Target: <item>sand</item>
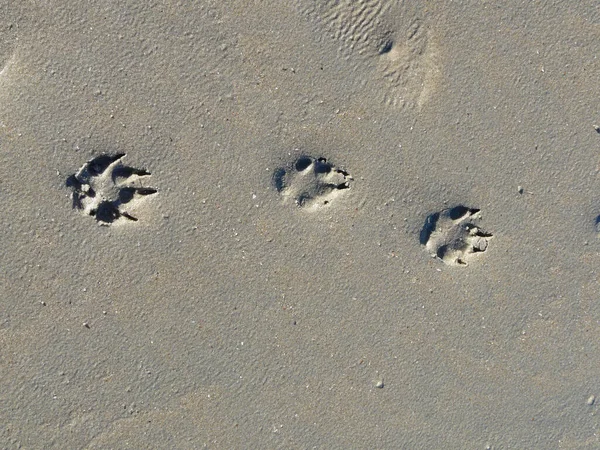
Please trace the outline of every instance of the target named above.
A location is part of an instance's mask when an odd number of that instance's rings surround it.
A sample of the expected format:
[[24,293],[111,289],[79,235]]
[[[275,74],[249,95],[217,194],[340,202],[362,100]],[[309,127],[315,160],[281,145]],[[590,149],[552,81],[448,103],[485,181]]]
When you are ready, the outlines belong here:
[[2,228],[0,302],[0,449],[169,449],[591,449],[600,448],[598,405],[600,390],[599,216],[600,122],[600,14],[596,2],[401,2],[381,0],[341,1],[95,1],[0,1],[0,219]]

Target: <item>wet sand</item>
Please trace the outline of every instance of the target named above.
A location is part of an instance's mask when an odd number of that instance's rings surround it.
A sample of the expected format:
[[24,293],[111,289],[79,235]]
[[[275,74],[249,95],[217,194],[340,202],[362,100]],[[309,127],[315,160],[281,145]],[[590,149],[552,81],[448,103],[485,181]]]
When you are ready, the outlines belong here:
[[599,287],[600,127],[600,14],[595,2],[497,3],[351,1],[107,2],[50,2],[0,2],[0,217],[2,231],[0,293],[0,448],[185,449],[203,448],[598,449],[600,318]]

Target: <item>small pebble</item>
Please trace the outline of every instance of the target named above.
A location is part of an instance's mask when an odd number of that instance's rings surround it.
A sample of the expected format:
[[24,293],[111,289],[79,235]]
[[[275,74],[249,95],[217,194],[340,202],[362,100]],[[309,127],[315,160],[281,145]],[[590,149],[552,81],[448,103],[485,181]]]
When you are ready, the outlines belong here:
[[90,327],[90,326],[88,322],[85,322],[84,321],[83,326],[89,329]]
[[521,186],[518,186],[518,192],[519,194],[523,194],[524,190],[525,189]]
[[586,403],[591,406],[592,405],[595,403],[595,397],[596,396],[592,395],[588,398]]
[[375,386],[376,388],[380,388],[380,389],[384,387],[384,383],[383,380],[380,380],[376,382]]

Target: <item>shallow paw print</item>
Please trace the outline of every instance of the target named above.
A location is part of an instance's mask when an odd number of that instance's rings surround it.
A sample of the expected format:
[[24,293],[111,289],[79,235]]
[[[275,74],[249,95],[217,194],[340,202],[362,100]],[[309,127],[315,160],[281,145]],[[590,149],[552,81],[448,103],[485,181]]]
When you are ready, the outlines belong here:
[[308,156],[300,156],[290,169],[280,168],[274,173],[274,184],[278,192],[283,196],[285,200],[292,199],[299,208],[313,209],[328,205],[337,196],[349,188],[353,178],[347,171],[335,167],[324,158],[315,158]]
[[436,257],[450,265],[467,266],[469,260],[475,255],[485,252],[493,235],[484,231],[471,222],[480,219],[480,210],[460,205],[433,214],[428,217],[421,232],[420,240],[432,257]]
[[118,221],[138,221],[128,210],[134,207],[138,201],[145,197],[157,193],[156,189],[141,186],[141,181],[152,174],[148,171],[123,165],[122,160],[125,156],[124,152],[113,155],[103,154],[89,161],[76,173],[67,178],[66,185],[72,189],[73,207],[88,215],[93,216],[101,225],[108,225]]
[[317,35],[326,36],[339,42],[339,51],[348,62],[356,67],[362,66],[366,69],[372,69],[370,78],[379,85],[377,89],[380,101],[397,108],[420,108],[429,100],[439,84],[441,76],[438,48],[434,24],[424,2],[373,0],[296,0],[302,15],[314,24]]

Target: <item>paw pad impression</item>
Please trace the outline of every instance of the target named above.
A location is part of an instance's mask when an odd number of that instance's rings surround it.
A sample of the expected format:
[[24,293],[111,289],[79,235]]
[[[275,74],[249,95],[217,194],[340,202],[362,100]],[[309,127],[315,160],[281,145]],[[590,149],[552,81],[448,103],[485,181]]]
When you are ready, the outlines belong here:
[[336,167],[323,158],[315,158],[308,156],[300,156],[290,168],[281,168],[275,171],[273,179],[275,187],[280,194],[286,199],[292,198],[298,207],[312,209],[330,204],[331,200],[349,188],[353,177],[346,171]]
[[123,220],[134,221],[139,220],[127,210],[133,207],[141,198],[157,193],[156,189],[141,186],[141,181],[151,175],[148,171],[127,166],[122,163],[125,153],[119,153],[114,155],[104,154],[96,157],[84,164],[80,170],[66,179],[66,186],[72,188],[73,207],[82,211],[86,214],[94,217],[101,225],[108,225],[114,222]]
[[458,266],[466,266],[472,257],[487,250],[489,241],[493,235],[484,231],[472,222],[480,218],[479,210],[460,205],[433,214],[427,217],[425,224],[421,232],[420,240],[431,256],[439,258],[447,264]]

